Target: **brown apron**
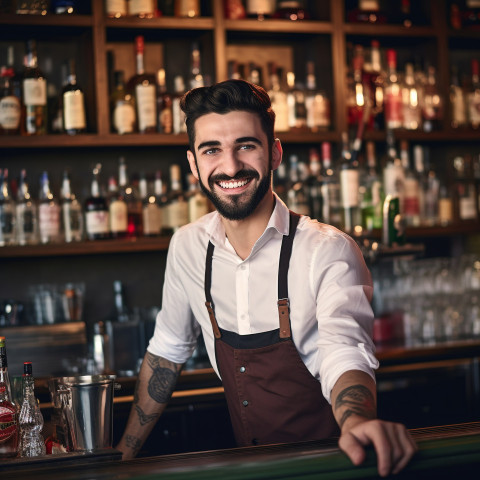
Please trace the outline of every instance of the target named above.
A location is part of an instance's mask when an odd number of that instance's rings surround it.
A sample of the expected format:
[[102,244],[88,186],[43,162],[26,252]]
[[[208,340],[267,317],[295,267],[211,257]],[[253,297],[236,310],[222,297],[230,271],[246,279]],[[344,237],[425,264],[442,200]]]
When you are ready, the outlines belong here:
[[290,211],[290,224],[289,235],[283,238],[279,264],[278,285],[278,294],[279,328],[272,331],[246,335],[240,335],[220,328],[215,317],[214,308],[210,290],[211,286],[212,262],[214,246],[210,241],[207,250],[205,278],[206,304],[215,337],[215,349],[217,365],[221,376],[237,444],[242,446],[324,439],[338,434],[338,427],[332,413],[332,409],[322,394],[320,382],[313,377],[301,359],[291,338],[288,293],[288,270],[293,241],[299,219],[298,215]]

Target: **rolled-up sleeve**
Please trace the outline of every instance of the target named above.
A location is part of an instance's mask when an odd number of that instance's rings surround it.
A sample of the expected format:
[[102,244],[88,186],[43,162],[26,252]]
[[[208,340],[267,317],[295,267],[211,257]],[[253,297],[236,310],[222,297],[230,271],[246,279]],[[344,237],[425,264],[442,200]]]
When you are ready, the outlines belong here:
[[378,368],[378,361],[375,356],[375,347],[372,339],[373,321],[373,312],[371,306],[373,287],[371,276],[358,247],[349,236],[339,235],[334,239],[323,244],[314,254],[311,273],[311,277],[317,299],[316,313],[319,331],[317,365],[325,398],[330,402],[331,390],[341,375],[350,370],[359,370],[365,372],[375,379],[374,369]]

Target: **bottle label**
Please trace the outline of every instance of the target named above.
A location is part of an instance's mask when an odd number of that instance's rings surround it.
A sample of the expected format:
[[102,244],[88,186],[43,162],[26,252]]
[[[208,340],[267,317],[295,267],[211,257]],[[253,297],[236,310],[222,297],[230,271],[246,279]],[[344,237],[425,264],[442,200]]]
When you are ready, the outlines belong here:
[[19,127],[20,121],[20,117],[21,109],[20,102],[18,98],[14,96],[5,96],[0,101],[0,125],[3,129],[10,130],[15,130]]
[[200,9],[199,0],[177,0],[175,3],[176,11],[175,13],[177,17],[196,17],[200,15]]
[[126,232],[128,228],[128,223],[127,206],[125,202],[117,200],[115,200],[110,203],[110,230],[115,233],[122,232]]
[[113,117],[114,128],[118,134],[126,134],[134,132],[135,116],[135,112],[134,108],[131,104],[124,102],[118,102],[115,107]]
[[4,443],[16,434],[17,430],[17,424],[15,412],[14,408],[9,408],[8,406],[2,405],[0,408],[0,443]]
[[143,207],[143,229],[145,235],[156,235],[160,234],[161,230],[162,222],[162,212],[158,205],[154,204],[148,204]]
[[137,85],[135,89],[136,95],[138,114],[138,123],[139,131],[142,132],[151,127],[156,127],[156,116],[155,93],[155,85]]
[[109,213],[106,211],[91,211],[86,213],[86,228],[88,233],[92,235],[101,234],[109,234]]
[[173,114],[172,109],[167,107],[168,108],[163,108],[159,113],[159,122],[160,132],[163,133],[168,134],[172,134],[173,132]]
[[23,100],[25,105],[32,106],[47,106],[46,80],[43,78],[28,78],[23,80],[23,93],[24,97]]
[[275,130],[280,132],[284,132],[289,130],[289,123],[288,108],[287,97],[285,93],[281,92],[275,92],[271,95],[272,109],[276,112],[275,125]]
[[388,90],[387,88],[385,103],[385,114],[387,126],[391,128],[399,128],[402,123],[402,99],[400,89],[397,85],[392,85]]
[[86,128],[86,123],[83,91],[77,90],[75,91],[71,91],[65,92],[63,96],[64,106],[64,127],[66,131],[76,129],[81,130]]
[[39,226],[41,234],[42,239],[46,239],[59,236],[60,230],[60,210],[57,205],[53,204],[41,204],[39,207]]
[[257,15],[257,14],[268,15],[273,13],[275,9],[275,0],[247,0],[246,7],[248,14],[252,14]]
[[153,0],[131,0],[127,3],[129,3],[129,15],[142,15],[149,14],[153,15],[155,11],[154,4]]
[[466,106],[462,92],[461,88],[457,86],[453,86],[451,96],[452,118],[452,123],[455,125],[465,125],[467,122],[467,117]]
[[356,169],[345,169],[340,171],[341,192],[342,204],[344,208],[358,207],[359,176],[359,171]]
[[173,123],[173,130],[175,134],[186,132],[185,116],[184,112],[180,109],[180,98],[175,98],[172,103]]
[[188,206],[187,202],[183,201],[174,201],[168,205],[168,214],[169,226],[175,229],[187,224],[188,222]]
[[480,91],[476,91],[469,94],[468,97],[468,107],[470,122],[474,126],[480,126]]
[[125,0],[107,0],[106,3],[106,11],[107,15],[117,17],[126,16],[127,14],[127,1]]
[[19,231],[25,234],[33,234],[34,232],[35,219],[34,212],[30,209],[23,205],[17,205],[16,212],[17,210],[17,221],[18,223],[17,227]]
[[319,128],[325,129],[330,127],[330,105],[328,99],[323,95],[317,92],[316,94],[307,96],[305,102],[307,113],[307,126],[314,131]]
[[189,207],[189,222],[193,222],[200,218],[208,213],[208,202],[206,197],[200,193],[197,193],[190,198],[188,203]]

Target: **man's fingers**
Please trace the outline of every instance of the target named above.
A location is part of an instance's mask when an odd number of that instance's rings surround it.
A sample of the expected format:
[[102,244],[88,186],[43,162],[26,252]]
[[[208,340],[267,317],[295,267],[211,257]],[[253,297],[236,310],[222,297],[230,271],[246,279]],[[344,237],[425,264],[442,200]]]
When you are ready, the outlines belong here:
[[396,423],[397,431],[397,435],[403,447],[403,455],[396,461],[392,470],[392,473],[395,474],[402,470],[406,466],[418,449],[416,444],[407,429],[402,425]]
[[340,449],[345,452],[354,465],[359,465],[364,461],[365,457],[365,452],[364,448],[357,438],[351,433],[348,433],[341,436],[339,440],[339,445]]

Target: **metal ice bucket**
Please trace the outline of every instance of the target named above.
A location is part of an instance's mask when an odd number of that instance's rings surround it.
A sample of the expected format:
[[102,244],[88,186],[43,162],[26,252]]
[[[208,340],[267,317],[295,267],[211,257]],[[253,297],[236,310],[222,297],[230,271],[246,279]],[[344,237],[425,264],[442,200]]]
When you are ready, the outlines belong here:
[[63,441],[65,447],[71,451],[86,451],[90,452],[100,449],[112,447],[113,427],[113,409],[114,375],[86,375],[84,376],[60,377],[49,380],[49,387],[54,407],[57,411],[59,420],[56,426],[64,430]]

